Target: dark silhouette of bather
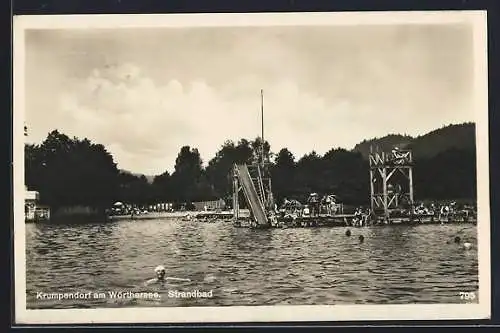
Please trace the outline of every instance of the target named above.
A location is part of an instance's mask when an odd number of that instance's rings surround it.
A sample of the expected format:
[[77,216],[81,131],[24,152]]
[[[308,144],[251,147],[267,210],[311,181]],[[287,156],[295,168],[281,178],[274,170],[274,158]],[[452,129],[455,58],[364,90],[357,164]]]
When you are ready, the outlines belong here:
[[[470,250],[472,247],[472,243],[468,242],[463,242],[461,246],[462,248],[466,250]],[[460,237],[458,236],[457,235],[454,239],[454,243],[457,244],[461,244],[462,241]],[[449,243],[448,241],[447,243]]]

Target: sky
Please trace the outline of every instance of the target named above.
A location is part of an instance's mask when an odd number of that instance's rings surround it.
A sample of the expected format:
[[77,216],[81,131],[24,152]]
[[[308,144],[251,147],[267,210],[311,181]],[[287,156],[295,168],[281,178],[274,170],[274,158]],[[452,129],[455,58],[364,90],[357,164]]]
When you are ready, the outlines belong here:
[[252,139],[260,135],[260,88],[264,91],[265,138],[275,153],[285,146],[298,158],[313,150],[320,154],[337,147],[351,149],[362,140],[393,133],[421,135],[447,124],[474,121],[473,103],[473,57],[472,26],[458,24],[442,25],[406,25],[300,26],[179,28],[27,30],[25,35],[26,61],[25,72],[26,120],[29,142],[41,143],[54,128],[72,137],[85,138],[104,145],[113,156],[119,168],[148,175],[158,175],[166,170],[172,172],[179,149],[185,144],[198,149],[205,164],[212,158],[226,140]]

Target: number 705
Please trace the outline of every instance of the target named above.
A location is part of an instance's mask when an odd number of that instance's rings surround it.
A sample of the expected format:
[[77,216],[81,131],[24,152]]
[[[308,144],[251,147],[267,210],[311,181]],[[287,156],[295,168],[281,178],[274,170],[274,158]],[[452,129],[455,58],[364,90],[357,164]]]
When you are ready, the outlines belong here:
[[463,300],[474,300],[476,297],[475,293],[473,292],[459,292],[460,299]]

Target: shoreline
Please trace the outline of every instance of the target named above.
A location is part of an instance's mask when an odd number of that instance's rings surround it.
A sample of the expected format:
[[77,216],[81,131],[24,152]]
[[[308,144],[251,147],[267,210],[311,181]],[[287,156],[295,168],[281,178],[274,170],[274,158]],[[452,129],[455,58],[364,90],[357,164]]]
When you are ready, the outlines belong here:
[[[227,210],[219,212],[205,211],[188,211],[166,212],[151,212],[144,214],[136,214],[132,216],[131,214],[123,215],[111,215],[106,218],[111,221],[124,220],[138,220],[161,219],[173,219],[177,218],[186,219],[195,219],[199,217],[209,218],[233,218],[233,210]],[[249,215],[249,212],[244,210],[240,210],[240,216],[244,217]]]

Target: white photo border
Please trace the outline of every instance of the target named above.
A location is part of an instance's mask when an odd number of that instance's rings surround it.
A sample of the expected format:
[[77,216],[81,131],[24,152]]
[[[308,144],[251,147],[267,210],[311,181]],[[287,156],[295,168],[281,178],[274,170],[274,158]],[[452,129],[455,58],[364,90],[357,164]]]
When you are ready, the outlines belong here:
[[[142,323],[201,323],[342,321],[401,320],[447,320],[488,319],[491,315],[490,215],[489,189],[488,106],[488,92],[486,11],[442,11],[422,12],[413,11],[409,12],[289,13],[243,14],[170,14],[126,15],[53,15],[15,16],[13,22],[14,102],[13,107],[14,223],[15,324],[83,324],[102,323],[119,324]],[[477,181],[478,225],[478,245],[479,303],[475,304],[331,305],[297,306],[172,307],[144,308],[54,309],[27,310],[26,305],[26,259],[24,209],[24,180],[25,60],[25,29],[117,29],[130,28],[242,26],[316,26],[422,24],[452,24],[465,23],[473,25],[474,53],[474,109],[476,113]]]

